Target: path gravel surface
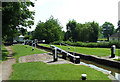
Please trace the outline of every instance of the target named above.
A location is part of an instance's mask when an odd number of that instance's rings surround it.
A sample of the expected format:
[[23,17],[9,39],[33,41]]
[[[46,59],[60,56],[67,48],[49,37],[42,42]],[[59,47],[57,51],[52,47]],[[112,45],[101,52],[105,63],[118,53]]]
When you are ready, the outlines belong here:
[[51,53],[45,53],[43,54],[37,54],[25,56],[19,58],[19,62],[21,63],[26,62],[37,62],[41,61],[48,64],[61,64],[68,63],[72,63],[72,62],[59,58],[58,57],[58,61],[54,62],[53,60],[53,56],[49,54]]
[[13,54],[11,47],[9,46],[4,47],[9,51],[9,53],[8,57],[6,61],[2,61],[2,63],[0,65],[0,71],[1,69],[0,74],[0,78],[1,76],[0,81],[3,80],[9,80],[9,78],[13,71],[12,69],[12,65],[16,63],[16,59],[12,58],[12,52]]

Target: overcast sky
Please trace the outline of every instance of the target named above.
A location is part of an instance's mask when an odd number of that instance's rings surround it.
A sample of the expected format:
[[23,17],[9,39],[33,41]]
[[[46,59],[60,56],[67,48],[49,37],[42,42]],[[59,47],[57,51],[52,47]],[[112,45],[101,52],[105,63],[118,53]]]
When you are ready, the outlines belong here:
[[117,28],[118,14],[118,4],[119,0],[40,0],[34,1],[36,0],[30,0],[34,2],[35,2],[35,7],[33,8],[30,7],[30,10],[35,10],[35,23],[33,27],[32,25],[32,29],[28,29],[28,31],[30,31],[34,30],[39,20],[42,20],[40,21],[44,22],[52,15],[56,20],[57,18],[63,27],[63,30],[66,30],[66,23],[68,23],[68,21],[74,19],[79,23],[91,22],[93,21],[98,22],[100,26],[105,22],[105,21],[110,22],[116,27],[114,28]]

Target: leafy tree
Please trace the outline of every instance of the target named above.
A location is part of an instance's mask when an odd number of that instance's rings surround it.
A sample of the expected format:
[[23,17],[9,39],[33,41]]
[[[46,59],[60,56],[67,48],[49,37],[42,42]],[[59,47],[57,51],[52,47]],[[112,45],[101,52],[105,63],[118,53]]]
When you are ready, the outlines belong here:
[[[77,25],[77,22],[73,19],[74,20],[70,20],[67,24],[66,26],[67,28],[67,32],[68,36],[67,34],[68,38],[70,38],[71,35],[73,41],[75,41],[75,38],[76,34],[75,29]],[[68,33],[69,33],[69,34],[68,35]]]
[[[82,24],[78,23],[75,31],[77,33],[76,36],[76,41],[84,41],[82,42],[87,41],[88,41],[89,37],[88,39],[88,28],[86,24]],[[87,33],[86,34],[86,32],[87,32]]]
[[67,33],[66,31],[65,37],[69,37],[69,38],[65,40],[71,39],[72,36],[73,41],[80,41],[84,42],[88,41],[92,42],[96,42],[98,38],[99,30],[99,24],[93,21],[94,22],[87,22],[84,24],[78,23],[74,21],[68,21],[70,22],[66,25],[68,26],[67,29]]
[[35,39],[35,38],[39,40],[41,40],[45,39],[46,35],[47,36],[45,32],[48,30],[44,28],[44,22],[39,21],[39,23],[37,25],[35,30],[33,34],[33,39]]
[[21,28],[19,29],[20,33],[20,34],[25,35],[27,31],[27,29]]
[[106,37],[109,42],[109,36],[111,36],[114,32],[114,25],[113,24],[109,22],[105,22],[102,26],[102,32],[104,36],[105,37]]
[[47,44],[48,43],[55,41],[63,40],[64,36],[63,35],[62,29],[61,31],[62,28],[58,22],[58,20],[53,18],[53,16],[51,16],[45,23],[40,21],[36,27],[33,37],[34,38],[36,38],[40,40],[44,40],[42,39],[46,40]]
[[92,28],[88,31],[90,31],[89,37],[89,41],[92,42],[96,42],[98,38],[100,28],[98,23],[95,23],[94,21],[90,23],[90,27],[88,28]]
[[[34,17],[33,16],[35,12],[31,11],[29,11],[28,7],[30,6],[34,7],[34,3],[30,2],[20,2],[22,3],[18,2],[3,2],[2,5],[2,38],[5,39],[9,37],[13,38],[13,37],[17,35],[15,34],[19,31],[22,31],[20,32],[24,35],[26,31],[27,26],[28,27],[30,28],[32,24],[33,25],[34,24],[33,19],[34,21]],[[23,28],[24,27],[26,28]]]
[[31,32],[27,32],[23,35],[25,36],[24,39],[27,39],[32,40],[33,39],[33,35],[34,31],[29,31]]
[[65,32],[64,39],[66,41],[70,39],[72,40],[72,39],[70,31],[66,31],[68,32]]

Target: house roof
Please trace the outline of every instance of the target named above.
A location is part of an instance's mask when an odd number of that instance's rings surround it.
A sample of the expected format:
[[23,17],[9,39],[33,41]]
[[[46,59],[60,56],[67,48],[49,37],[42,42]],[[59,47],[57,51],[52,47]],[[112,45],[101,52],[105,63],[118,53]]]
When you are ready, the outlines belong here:
[[18,36],[21,37],[25,37],[22,35]]
[[120,32],[116,33],[110,36],[111,37],[120,37]]

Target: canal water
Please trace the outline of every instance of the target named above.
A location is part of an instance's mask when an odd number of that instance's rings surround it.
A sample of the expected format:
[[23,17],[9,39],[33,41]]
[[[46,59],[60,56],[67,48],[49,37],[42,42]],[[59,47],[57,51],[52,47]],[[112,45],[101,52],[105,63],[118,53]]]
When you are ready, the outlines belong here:
[[[80,59],[80,64],[82,64],[90,67],[101,71],[104,72],[105,72],[112,75],[120,82],[120,69],[115,68],[103,65],[90,61],[86,60]],[[48,52],[52,53],[51,50],[44,49],[42,48],[38,48]],[[63,54],[58,54],[59,56]]]
[[80,59],[81,62],[80,63],[84,65],[88,66],[92,68],[94,68],[101,71],[105,72],[112,75],[118,80],[120,81],[120,69],[115,68],[103,65],[93,62],[85,60]]

